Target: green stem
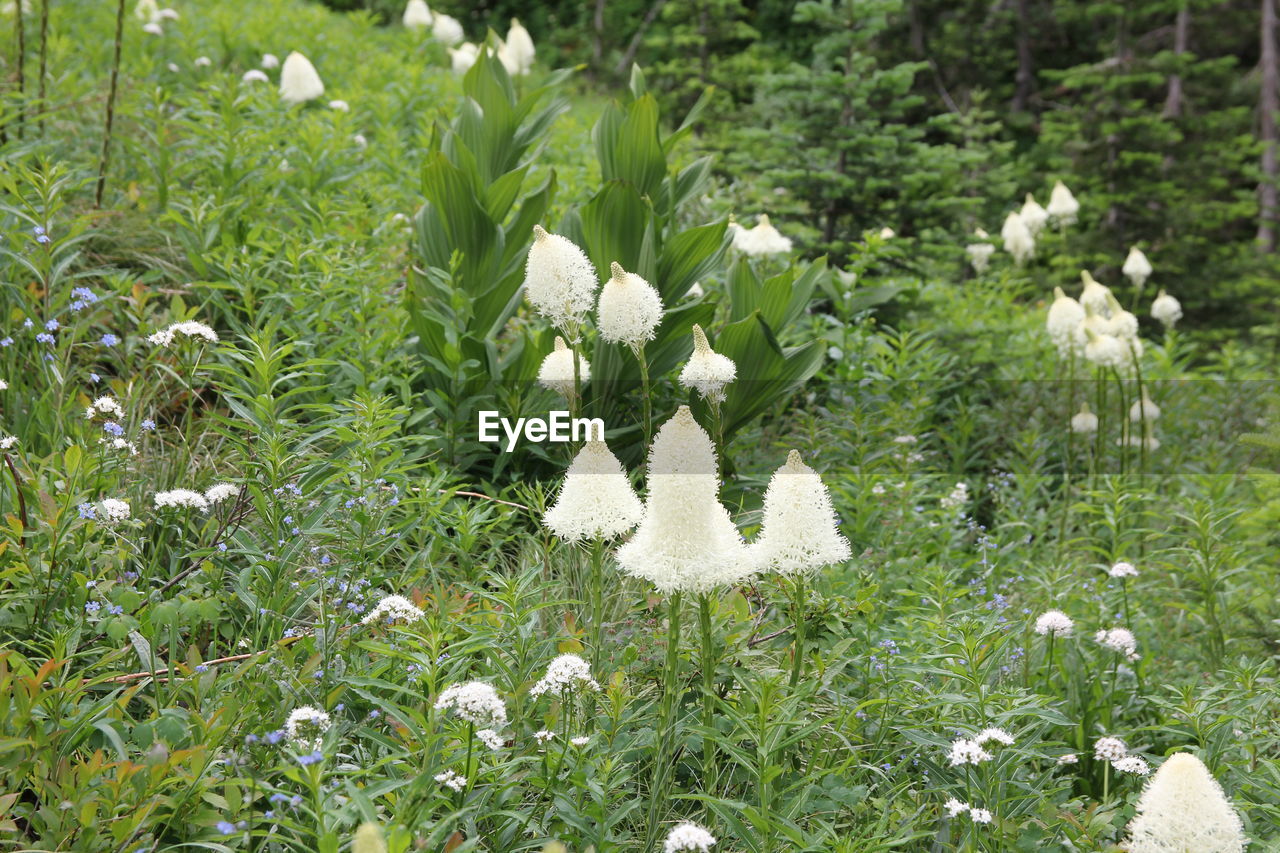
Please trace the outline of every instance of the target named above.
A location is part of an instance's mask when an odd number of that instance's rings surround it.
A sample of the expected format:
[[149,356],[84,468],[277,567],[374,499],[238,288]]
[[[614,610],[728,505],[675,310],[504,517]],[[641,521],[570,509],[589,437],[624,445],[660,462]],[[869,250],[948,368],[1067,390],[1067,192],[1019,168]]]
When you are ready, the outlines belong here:
[[803,573],[798,573],[794,580],[792,610],[794,625],[793,637],[794,645],[792,668],[789,684],[793,689],[797,685],[802,671],[804,656],[804,648],[806,628],[804,616],[804,607],[806,591],[806,580]]
[[711,605],[711,594],[705,593],[700,596],[699,609],[701,636],[701,665],[703,681],[702,689],[703,711],[703,783],[705,791],[714,791],[716,772],[716,740],[712,733],[715,721],[716,690],[715,685],[717,663],[713,641]]
[[590,639],[592,650],[592,672],[599,676],[602,656],[603,614],[603,555],[604,547],[602,539],[598,538],[593,542],[591,560],[591,606]]
[[[119,0],[117,7],[114,49],[101,150],[99,169],[95,193],[95,208],[101,208],[109,162],[110,144],[114,116],[122,49],[125,8],[125,0]],[[20,13],[17,17],[21,19]]]
[[642,418],[644,443],[646,450],[650,444],[652,431],[651,427],[652,407],[649,390],[650,386],[649,368],[643,345],[634,348],[634,352],[638,361],[641,377],[642,411]]
[[667,790],[672,772],[671,763],[676,731],[676,706],[679,693],[679,656],[682,592],[676,591],[671,594],[669,601],[668,633],[666,658],[663,673],[663,683],[653,773],[653,782],[647,819],[645,851],[653,850],[656,842],[658,826],[667,796]]

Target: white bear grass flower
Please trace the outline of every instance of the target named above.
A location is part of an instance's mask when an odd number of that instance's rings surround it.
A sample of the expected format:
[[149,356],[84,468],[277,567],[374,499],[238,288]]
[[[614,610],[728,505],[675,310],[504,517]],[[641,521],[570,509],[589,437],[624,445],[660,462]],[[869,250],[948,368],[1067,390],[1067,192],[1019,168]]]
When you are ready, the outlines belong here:
[[1128,827],[1127,851],[1133,853],[1243,853],[1247,844],[1240,816],[1206,766],[1196,757],[1188,753],[1177,753],[1167,758],[1148,782],[1136,804],[1136,812]]
[[750,256],[759,256],[789,252],[792,247],[792,241],[780,233],[766,214],[760,214],[756,225],[750,229],[746,229],[735,223],[730,223],[730,231],[732,235],[732,247]]
[[611,278],[602,286],[597,305],[598,326],[602,339],[607,342],[624,344],[636,352],[653,339],[663,316],[664,306],[656,289],[639,275],[627,272],[615,261],[611,266]]
[[576,356],[579,372],[578,383],[585,385],[590,377],[590,365],[586,358],[568,347],[562,337],[558,336],[554,340],[554,350],[545,357],[539,369],[538,381],[544,388],[554,391],[569,400],[573,400],[577,395],[574,372],[574,361]]
[[1065,356],[1073,352],[1079,353],[1083,349],[1085,338],[1082,325],[1085,319],[1085,310],[1077,300],[1065,294],[1061,287],[1054,287],[1055,297],[1048,310],[1045,329],[1060,353]]
[[849,542],[839,531],[839,523],[830,494],[817,472],[803,462],[798,451],[793,449],[789,453],[785,464],[774,472],[764,496],[762,529],[759,538],[748,548],[758,571],[772,570],[782,574],[813,571],[848,559],[852,551]]
[[1147,389],[1143,388],[1141,399],[1134,401],[1129,410],[1129,418],[1132,423],[1139,423],[1144,420],[1151,421],[1158,419],[1161,414],[1161,410],[1150,398]]
[[532,69],[535,60],[536,50],[532,39],[526,28],[521,25],[518,19],[513,17],[506,37],[504,42],[511,60],[516,68],[516,74],[522,76],[529,74]]
[[1168,294],[1165,290],[1161,289],[1152,304],[1150,311],[1151,317],[1161,323],[1167,328],[1172,328],[1183,315],[1181,304],[1176,298]]
[[402,23],[405,28],[413,30],[423,30],[432,26],[432,14],[425,0],[408,0],[402,18]]
[[536,698],[546,693],[558,695],[564,692],[575,692],[579,690],[598,691],[601,687],[591,675],[590,666],[587,661],[575,654],[565,653],[552,660],[543,676],[529,689],[529,697]]
[[1071,418],[1070,427],[1072,432],[1080,434],[1092,434],[1097,432],[1099,425],[1099,421],[1097,415],[1093,413],[1087,403],[1082,403],[1080,411]]
[[610,539],[621,535],[639,523],[644,513],[644,506],[634,490],[621,463],[601,440],[585,442],[570,465],[554,505],[548,509],[542,520],[543,525],[566,542],[600,539]]
[[1144,253],[1136,246],[1132,246],[1129,251],[1121,271],[1133,284],[1136,290],[1140,291],[1153,271],[1153,267]]
[[710,853],[711,849],[717,842],[716,838],[706,829],[692,822],[683,822],[672,828],[664,842],[663,853]]
[[1062,181],[1058,179],[1052,189],[1046,211],[1052,223],[1060,227],[1072,224],[1076,221],[1080,205],[1070,190]]
[[447,712],[451,710],[461,719],[479,728],[500,728],[507,723],[507,714],[505,704],[491,685],[476,680],[450,686],[444,690],[434,704],[435,710]]
[[1049,215],[1044,207],[1039,204],[1031,193],[1027,193],[1022,207],[1019,212],[1019,216],[1033,236],[1036,236],[1048,221]]
[[650,448],[647,479],[648,489],[644,515],[633,537],[614,552],[617,563],[622,572],[649,581],[664,595],[679,591],[704,592],[741,581],[751,573],[751,558],[740,534],[718,497],[719,483],[713,442],[708,434],[697,424],[686,405],[660,428]]
[[565,237],[547,232],[540,226],[534,226],[534,239],[527,256],[524,288],[526,297],[537,312],[565,335],[570,343],[577,343],[580,329],[588,313],[594,307],[596,291],[599,285],[595,269],[583,250]]
[[1081,276],[1083,288],[1079,302],[1084,309],[1105,317],[1110,309],[1110,303],[1107,297],[1110,293],[1109,288],[1097,281],[1088,270],[1081,270]]
[[403,596],[394,594],[383,597],[374,608],[367,613],[361,620],[361,624],[368,625],[377,624],[381,625],[404,624],[410,624],[426,617],[424,611],[407,598]]
[[1015,261],[1019,266],[1025,263],[1035,254],[1035,239],[1033,233],[1017,211],[1009,213],[1001,229],[1001,236],[1005,251],[1012,255]]
[[725,387],[736,379],[736,365],[731,359],[713,351],[700,325],[694,324],[692,328],[694,348],[689,360],[680,373],[679,382],[683,387],[697,391],[703,399],[713,404],[718,404],[726,399]]
[[297,51],[292,51],[286,56],[281,73],[280,98],[288,104],[298,104],[318,98],[324,93],[325,87],[316,69],[307,57]]
[[966,245],[965,250],[971,264],[976,273],[982,274],[988,268],[990,260],[995,251],[995,246],[988,242],[977,242]]
[[458,20],[449,15],[437,12],[432,15],[432,34],[434,39],[447,46],[453,46],[463,41],[465,37],[464,29]]

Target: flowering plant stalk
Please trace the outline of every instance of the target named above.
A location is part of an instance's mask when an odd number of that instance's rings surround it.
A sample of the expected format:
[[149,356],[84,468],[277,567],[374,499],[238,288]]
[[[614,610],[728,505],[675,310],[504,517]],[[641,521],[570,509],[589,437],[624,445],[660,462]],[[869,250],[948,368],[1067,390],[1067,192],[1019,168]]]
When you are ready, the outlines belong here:
[[656,745],[654,752],[653,783],[647,815],[644,850],[652,850],[657,838],[661,815],[667,799],[667,789],[672,771],[671,762],[676,733],[676,713],[679,694],[679,651],[681,623],[682,591],[677,589],[671,593],[668,602],[668,632],[658,724],[655,731]]

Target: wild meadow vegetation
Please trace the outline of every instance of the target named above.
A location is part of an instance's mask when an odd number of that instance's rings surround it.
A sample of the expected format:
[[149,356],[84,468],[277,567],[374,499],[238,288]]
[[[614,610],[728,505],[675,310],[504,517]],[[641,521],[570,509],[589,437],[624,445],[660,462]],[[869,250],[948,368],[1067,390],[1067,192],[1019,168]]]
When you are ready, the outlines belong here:
[[[300,0],[136,2],[27,1],[9,8],[0,168],[0,848],[54,851],[665,851],[1102,851],[1222,853],[1280,845],[1280,617],[1273,257],[1253,243],[1269,212],[1239,91],[1205,102],[1234,63],[1181,51],[1143,65],[1141,37],[1120,45],[1120,64],[1044,71],[1002,128],[977,81],[954,111],[917,121],[941,89],[952,101],[961,19],[880,0],[796,4],[660,3],[625,26],[551,3],[517,24],[489,7],[338,10]],[[482,442],[481,413],[531,420],[559,410],[604,423],[604,440]],[[886,48],[927,21],[941,33],[936,60],[887,61]],[[1100,30],[1134,34],[1157,10],[1088,5]],[[1161,90],[1179,73],[1180,112],[1150,121],[1136,92]],[[1063,4],[1060,35],[1080,26],[1085,4]],[[1072,91],[1112,124],[1089,126]]]

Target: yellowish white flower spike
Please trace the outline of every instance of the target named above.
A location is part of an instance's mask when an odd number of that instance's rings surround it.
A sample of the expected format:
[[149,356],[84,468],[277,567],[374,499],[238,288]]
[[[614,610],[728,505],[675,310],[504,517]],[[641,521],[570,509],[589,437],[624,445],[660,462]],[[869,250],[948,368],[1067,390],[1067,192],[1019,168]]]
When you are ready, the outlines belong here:
[[697,423],[688,407],[683,406],[659,430],[650,449],[647,480],[648,490],[644,515],[634,535],[614,553],[622,572],[647,580],[663,593],[682,591],[704,592],[745,579],[751,573],[751,559],[741,536],[718,497],[719,482],[713,440]]
[[966,252],[975,271],[980,274],[988,268],[990,260],[995,251],[995,246],[987,242],[970,243],[966,247]]
[[532,70],[536,54],[535,46],[529,33],[520,23],[518,19],[512,18],[505,42],[506,47],[510,57],[516,68],[516,73],[521,76],[526,75]]
[[1182,307],[1177,299],[1161,288],[1151,306],[1151,317],[1162,324],[1167,328],[1171,328],[1183,315]]
[[607,342],[624,344],[635,350],[642,348],[646,342],[653,339],[663,316],[663,304],[657,290],[639,275],[627,272],[615,261],[611,266],[611,278],[602,286],[597,307],[597,320],[601,337]]
[[1092,412],[1087,402],[1082,404],[1080,411],[1072,417],[1070,424],[1072,432],[1080,434],[1092,434],[1097,432],[1099,424],[1098,418],[1096,414]]
[[1057,226],[1063,226],[1072,224],[1076,221],[1080,207],[1079,203],[1071,192],[1060,179],[1055,184],[1051,192],[1049,204],[1046,209],[1052,223]]
[[433,16],[425,0],[408,0],[403,14],[402,23],[407,29],[422,30],[432,26]]
[[745,229],[735,223],[730,223],[730,229],[733,235],[733,247],[747,255],[758,256],[790,252],[792,245],[792,241],[780,233],[776,227],[771,224],[769,217],[762,213],[758,218],[757,225],[750,229]]
[[547,232],[540,226],[534,226],[534,239],[527,257],[524,287],[526,296],[537,312],[576,343],[579,329],[595,302],[595,293],[599,284],[595,269],[583,250],[567,238]]
[[614,538],[633,528],[643,518],[644,506],[634,491],[621,463],[603,441],[587,441],[569,466],[556,502],[543,516],[543,525],[562,539],[572,542],[585,540]]
[[1146,256],[1137,246],[1130,248],[1128,255],[1122,267],[1122,272],[1133,284],[1137,289],[1141,289],[1154,270]]
[[679,381],[683,387],[697,391],[707,402],[716,403],[722,402],[726,399],[725,388],[736,379],[736,365],[731,359],[712,350],[704,332],[699,325],[694,324],[692,328],[694,343],[693,353],[680,374]]
[[1085,339],[1083,325],[1085,318],[1085,311],[1078,301],[1066,295],[1060,287],[1054,287],[1055,298],[1049,307],[1046,323],[1047,332],[1061,354],[1065,355],[1074,351],[1078,353],[1083,350]]
[[453,46],[462,42],[466,36],[461,24],[457,19],[442,13],[434,13],[432,24],[433,37],[438,41],[447,46]]
[[1147,784],[1136,806],[1136,814],[1128,826],[1129,840],[1126,849],[1131,853],[1241,853],[1246,847],[1242,821],[1214,777],[1199,759],[1188,753],[1177,753],[1166,760]]
[[1079,301],[1084,308],[1105,317],[1109,310],[1109,300],[1110,290],[1104,285],[1096,281],[1088,270],[1081,270],[1081,277],[1084,287]]
[[[538,381],[543,387],[556,392],[567,399],[576,397],[577,389],[575,385],[574,366],[575,352],[568,347],[562,337],[557,336],[554,341],[554,350],[544,358],[539,370]],[[584,385],[590,379],[590,363],[580,354],[576,354],[578,363],[578,385]]]
[[469,42],[465,42],[457,48],[448,48],[452,71],[456,74],[465,74],[474,64],[478,56],[479,49],[477,45]]
[[773,474],[764,498],[762,530],[758,538],[750,547],[758,571],[774,570],[782,574],[811,571],[846,560],[851,552],[849,541],[839,532],[839,522],[827,488],[816,471],[803,462],[798,451],[791,450],[784,465]]
[[1049,216],[1045,208],[1036,201],[1031,193],[1027,193],[1022,207],[1019,214],[1021,219],[1030,231],[1034,238],[1047,222]]
[[1031,231],[1017,211],[1008,214],[1002,227],[1001,234],[1005,251],[1012,255],[1019,265],[1023,264],[1033,256],[1035,251],[1035,239]]
[[318,98],[324,93],[325,87],[313,64],[301,52],[293,51],[285,59],[281,73],[280,96],[286,103],[293,104],[301,103]]

